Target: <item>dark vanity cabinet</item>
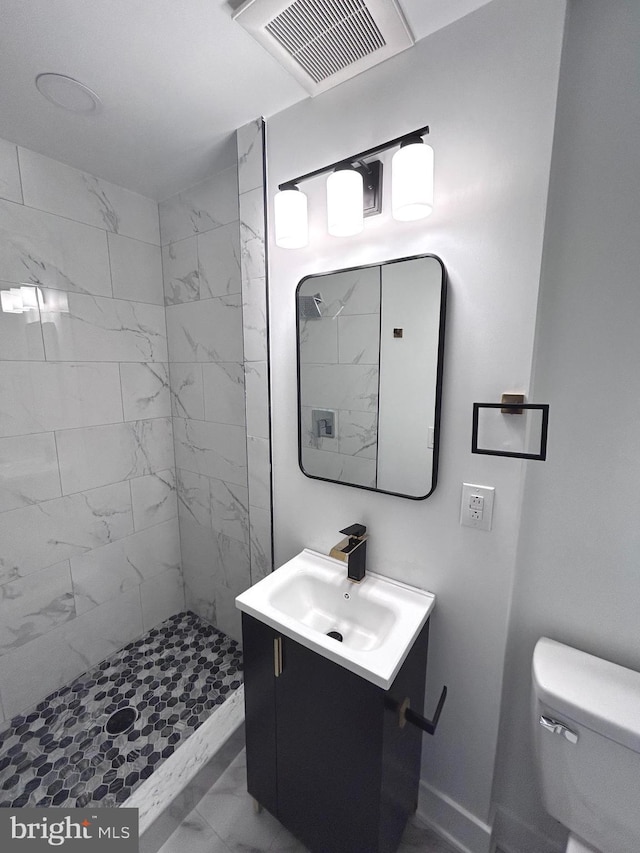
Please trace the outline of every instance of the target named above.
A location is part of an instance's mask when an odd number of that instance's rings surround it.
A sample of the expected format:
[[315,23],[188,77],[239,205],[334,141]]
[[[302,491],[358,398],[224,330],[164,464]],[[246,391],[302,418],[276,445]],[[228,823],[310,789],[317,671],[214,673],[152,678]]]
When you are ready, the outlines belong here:
[[428,642],[428,621],[417,638],[389,691],[382,689],[243,613],[243,638],[244,652],[248,791],[253,798],[281,821],[313,853],[393,853],[398,847],[407,819],[417,806],[422,732],[411,724],[400,727],[398,708],[407,697],[413,710],[423,711]]

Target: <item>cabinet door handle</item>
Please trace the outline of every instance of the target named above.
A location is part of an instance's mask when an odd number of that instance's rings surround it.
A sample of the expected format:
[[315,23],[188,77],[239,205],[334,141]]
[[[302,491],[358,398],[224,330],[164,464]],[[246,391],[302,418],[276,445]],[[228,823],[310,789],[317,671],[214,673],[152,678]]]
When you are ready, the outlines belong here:
[[275,677],[279,677],[282,673],[283,669],[282,637],[278,636],[273,640],[274,648],[274,673]]

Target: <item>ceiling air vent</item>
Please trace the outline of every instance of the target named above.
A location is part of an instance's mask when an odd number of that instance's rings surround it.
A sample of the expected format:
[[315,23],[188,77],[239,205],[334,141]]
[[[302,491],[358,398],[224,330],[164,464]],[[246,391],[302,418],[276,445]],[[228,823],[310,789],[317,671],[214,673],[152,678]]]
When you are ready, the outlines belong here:
[[354,76],[411,46],[414,42],[407,23],[395,0],[295,0],[291,4],[284,0],[248,0],[234,15],[235,19],[289,71],[311,95],[318,94]]

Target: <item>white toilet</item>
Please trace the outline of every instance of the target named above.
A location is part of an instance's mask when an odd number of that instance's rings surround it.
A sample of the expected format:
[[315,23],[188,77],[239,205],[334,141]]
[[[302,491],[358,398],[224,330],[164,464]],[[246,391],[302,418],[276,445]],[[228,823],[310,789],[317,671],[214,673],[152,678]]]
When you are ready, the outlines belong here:
[[568,828],[570,832],[566,853],[640,853],[640,673],[622,667],[546,638],[541,638],[535,648],[532,667],[535,738],[537,759],[545,807],[549,813]]

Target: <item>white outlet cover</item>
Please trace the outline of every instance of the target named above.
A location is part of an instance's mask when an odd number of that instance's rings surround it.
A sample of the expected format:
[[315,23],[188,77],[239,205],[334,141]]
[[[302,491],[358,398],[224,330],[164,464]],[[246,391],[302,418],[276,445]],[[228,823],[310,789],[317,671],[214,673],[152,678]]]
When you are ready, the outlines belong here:
[[[473,484],[462,483],[462,491],[460,513],[460,525],[482,530],[491,531],[495,488]],[[472,497],[483,497],[482,509],[478,510],[477,506],[472,506]]]

